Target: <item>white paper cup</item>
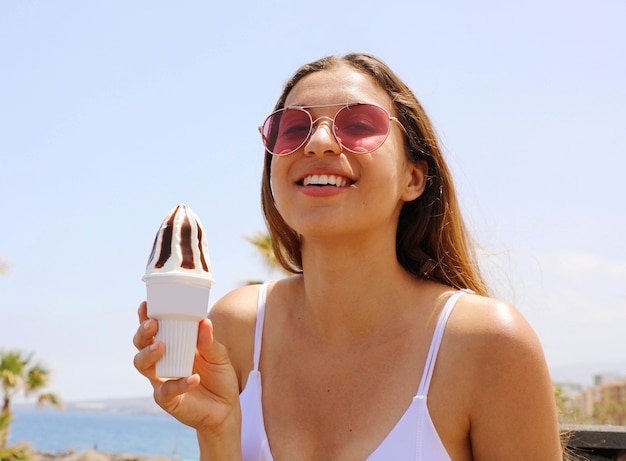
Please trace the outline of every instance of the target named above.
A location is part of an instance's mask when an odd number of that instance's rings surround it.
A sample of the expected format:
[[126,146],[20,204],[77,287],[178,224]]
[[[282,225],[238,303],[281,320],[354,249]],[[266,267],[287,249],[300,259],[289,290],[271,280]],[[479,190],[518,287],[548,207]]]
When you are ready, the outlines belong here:
[[192,372],[197,341],[197,337],[199,322],[194,320],[180,319],[162,319],[158,321],[159,329],[155,339],[161,341],[165,344],[165,352],[161,359],[157,362],[156,367],[157,376],[164,378],[177,378],[190,376]]
[[199,322],[207,316],[209,296],[212,280],[197,277],[171,274],[155,274],[143,277],[146,284],[148,317],[158,320],[158,330],[155,340],[165,343],[165,352],[163,356],[157,363],[157,376],[164,378],[177,378],[190,376],[192,372],[197,340]]

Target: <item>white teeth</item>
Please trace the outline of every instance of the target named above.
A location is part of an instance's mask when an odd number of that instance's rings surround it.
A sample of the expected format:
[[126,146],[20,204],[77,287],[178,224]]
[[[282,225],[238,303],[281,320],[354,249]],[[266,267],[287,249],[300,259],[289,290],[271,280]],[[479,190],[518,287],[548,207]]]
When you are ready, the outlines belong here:
[[312,175],[305,177],[303,181],[303,185],[317,185],[322,186],[331,185],[341,187],[347,186],[347,180],[343,177],[339,176],[322,174],[323,175]]

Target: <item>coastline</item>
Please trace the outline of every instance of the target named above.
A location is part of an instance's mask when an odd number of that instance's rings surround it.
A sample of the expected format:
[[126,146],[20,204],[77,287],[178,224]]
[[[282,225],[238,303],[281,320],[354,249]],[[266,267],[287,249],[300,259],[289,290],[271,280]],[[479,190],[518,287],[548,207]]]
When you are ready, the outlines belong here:
[[193,461],[198,459],[199,455],[196,435],[194,430],[182,424],[161,410],[153,412],[141,405],[128,402],[119,405],[109,404],[102,406],[89,401],[89,404],[67,405],[65,412],[50,408],[16,408],[14,419],[9,430],[8,447],[19,447],[26,451],[30,459],[36,461],[151,461],[176,460]]
[[154,456],[137,455],[124,453],[112,453],[104,452],[93,449],[74,451],[75,450],[66,451],[44,451],[34,450],[30,451],[30,461],[169,461],[178,459],[180,458],[170,458],[162,455]]

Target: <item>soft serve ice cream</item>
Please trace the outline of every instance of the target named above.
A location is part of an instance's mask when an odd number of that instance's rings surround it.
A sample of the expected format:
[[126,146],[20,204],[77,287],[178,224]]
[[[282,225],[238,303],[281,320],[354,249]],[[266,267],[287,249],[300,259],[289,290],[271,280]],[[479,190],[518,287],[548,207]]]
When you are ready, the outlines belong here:
[[146,284],[148,316],[158,320],[159,328],[155,340],[164,342],[166,350],[163,357],[157,363],[157,375],[161,377],[180,377],[189,376],[192,372],[199,321],[207,316],[210,289],[213,283],[208,247],[204,230],[198,216],[186,205],[182,204],[175,207],[166,217],[156,235],[143,280]]
[[182,204],[175,207],[164,220],[156,236],[148,262],[144,279],[154,276],[160,276],[183,275],[187,277],[192,277],[212,283],[212,278],[208,246],[201,222],[196,214],[186,205]]

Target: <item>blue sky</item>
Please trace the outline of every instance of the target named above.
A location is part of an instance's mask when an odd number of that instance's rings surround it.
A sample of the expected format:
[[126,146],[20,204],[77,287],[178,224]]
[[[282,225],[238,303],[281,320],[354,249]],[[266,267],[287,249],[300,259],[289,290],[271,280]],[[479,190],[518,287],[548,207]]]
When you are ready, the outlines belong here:
[[271,110],[285,80],[299,65],[327,54],[366,51],[380,56],[410,85],[433,119],[456,179],[466,219],[480,247],[487,274],[497,295],[515,303],[540,335],[554,379],[591,380],[591,372],[615,371],[626,375],[626,354],[622,342],[626,313],[626,226],[624,173],[626,165],[626,32],[623,26],[626,4],[620,0],[499,2],[415,1],[220,2],[112,1],[107,2],[0,0],[0,256],[9,262],[10,271],[0,278],[0,348],[32,351],[55,371],[51,389],[69,400],[150,395],[150,385],[133,369],[131,339],[136,326],[136,308],[146,293],[141,279],[155,232],[166,213],[178,203],[187,203],[201,218],[207,230],[215,283],[210,303],[247,280],[275,278],[244,237],[264,228],[258,199],[263,153],[257,127]]

